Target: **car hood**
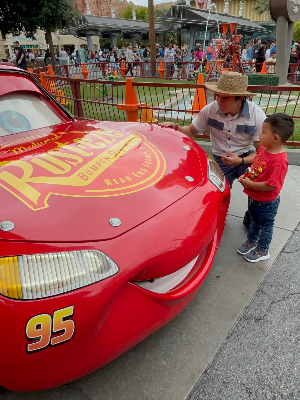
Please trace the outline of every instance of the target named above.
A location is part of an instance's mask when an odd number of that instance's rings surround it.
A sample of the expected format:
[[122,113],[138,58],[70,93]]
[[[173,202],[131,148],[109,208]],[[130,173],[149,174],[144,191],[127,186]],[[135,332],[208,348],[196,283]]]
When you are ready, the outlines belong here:
[[99,122],[82,120],[64,123],[56,126],[33,131],[20,133],[0,138],[0,184],[1,208],[0,227],[10,229],[12,225],[2,223],[8,220],[14,224],[14,228],[7,231],[0,230],[0,239],[45,242],[73,242],[107,240],[120,235],[146,221],[184,196],[205,180],[202,169],[206,171],[206,157],[196,143],[179,132],[149,124],[114,122]]

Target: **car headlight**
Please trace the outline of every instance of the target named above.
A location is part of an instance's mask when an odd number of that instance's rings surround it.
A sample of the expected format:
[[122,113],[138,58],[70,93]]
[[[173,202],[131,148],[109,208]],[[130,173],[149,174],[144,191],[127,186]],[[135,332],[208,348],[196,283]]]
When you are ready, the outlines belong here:
[[115,274],[119,271],[117,264],[102,252],[95,250],[85,250],[79,251],[26,255],[0,258],[0,294],[15,299],[36,299],[48,297],[71,291],[105,279]]
[[224,192],[226,185],[226,179],[221,169],[214,159],[209,155],[207,155],[208,169],[208,179],[222,192]]

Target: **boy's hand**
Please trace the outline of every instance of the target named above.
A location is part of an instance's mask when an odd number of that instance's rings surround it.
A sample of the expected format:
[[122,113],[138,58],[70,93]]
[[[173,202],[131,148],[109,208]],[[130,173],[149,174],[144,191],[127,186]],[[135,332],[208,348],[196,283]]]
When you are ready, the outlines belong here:
[[243,186],[245,188],[251,188],[253,180],[252,182],[248,177],[244,178],[241,179],[241,182],[240,180],[241,176],[239,179],[239,181]]
[[230,166],[239,165],[241,164],[242,160],[239,156],[235,155],[235,154],[228,151],[226,151],[224,155],[219,157],[221,158],[223,163],[226,165]]
[[241,183],[242,183],[242,180],[245,179],[244,176],[244,174],[242,175],[238,178],[238,182]]

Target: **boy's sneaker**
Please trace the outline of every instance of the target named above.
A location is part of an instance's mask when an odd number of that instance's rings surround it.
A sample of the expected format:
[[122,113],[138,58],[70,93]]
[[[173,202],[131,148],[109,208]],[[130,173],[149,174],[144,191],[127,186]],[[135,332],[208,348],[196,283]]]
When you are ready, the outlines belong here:
[[264,250],[257,246],[256,248],[252,250],[244,256],[245,259],[250,262],[256,262],[269,259],[270,257],[268,250]]
[[245,243],[237,249],[237,252],[242,255],[244,255],[248,253],[252,250],[256,248],[257,244],[256,242],[253,242],[248,239],[247,239]]

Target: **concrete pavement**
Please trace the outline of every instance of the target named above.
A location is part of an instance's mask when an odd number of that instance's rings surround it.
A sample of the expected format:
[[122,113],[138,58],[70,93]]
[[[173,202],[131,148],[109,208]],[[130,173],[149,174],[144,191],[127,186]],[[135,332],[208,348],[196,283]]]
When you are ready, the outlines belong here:
[[[247,232],[242,223],[242,219],[247,206],[247,197],[243,194],[240,184],[235,182],[232,191],[232,198],[222,241],[211,270],[194,299],[184,311],[171,322],[126,353],[106,366],[76,381],[58,388],[34,393],[15,393],[3,390],[2,399],[17,400],[53,399],[76,400],[182,400],[189,396],[194,386],[207,368],[222,351],[228,340],[228,335],[233,329],[249,300],[285,245],[288,240],[295,232],[300,219],[300,166],[291,165],[282,191],[280,208],[275,222],[274,237],[270,248],[271,259],[257,264],[248,263],[236,252],[236,248],[245,240]],[[199,392],[193,391],[193,399],[216,400],[208,385],[205,397],[197,397]],[[254,348],[249,346],[252,358]],[[233,400],[233,397],[219,398]],[[248,397],[255,400],[261,397]],[[244,397],[234,397],[239,399]]]
[[300,235],[300,223],[293,234],[240,316],[217,353],[202,375],[188,399],[193,400],[242,400],[273,399],[283,400],[300,399],[299,379],[300,375],[299,341],[300,322],[299,318],[300,304],[300,271],[299,267]]

